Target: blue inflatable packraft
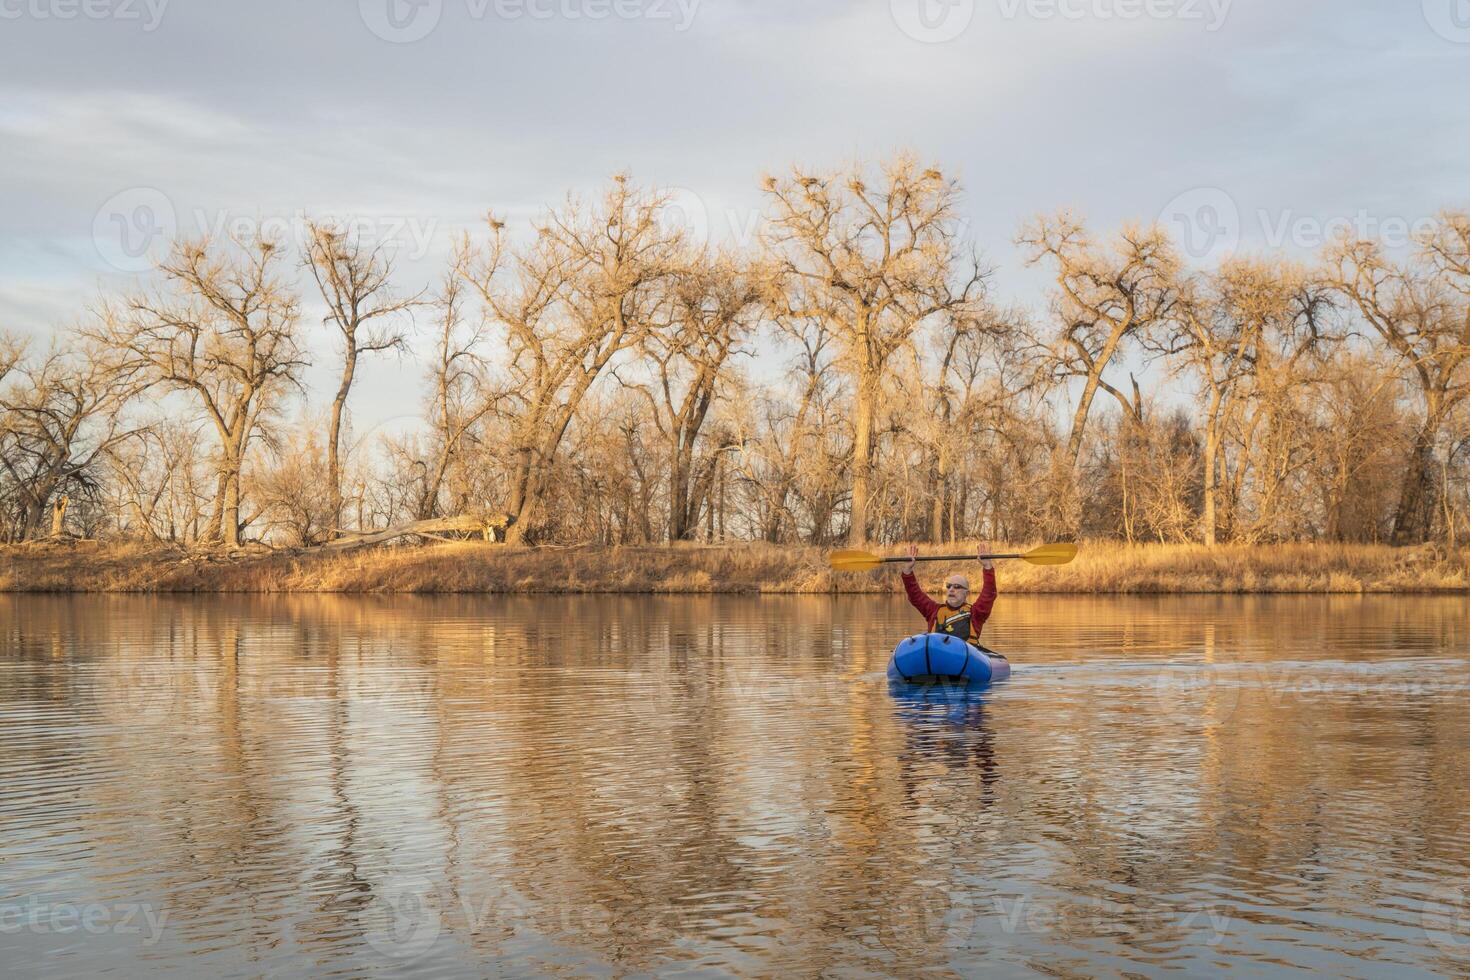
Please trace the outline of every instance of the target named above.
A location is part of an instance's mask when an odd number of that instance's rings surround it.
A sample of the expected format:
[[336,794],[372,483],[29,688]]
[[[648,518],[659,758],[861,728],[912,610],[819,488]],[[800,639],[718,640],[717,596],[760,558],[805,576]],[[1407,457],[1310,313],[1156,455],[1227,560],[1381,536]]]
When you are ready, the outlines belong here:
[[941,634],[926,633],[909,637],[898,644],[888,664],[887,675],[891,683],[934,684],[942,683],[978,686],[1006,679],[1012,669],[1005,658],[952,637]]

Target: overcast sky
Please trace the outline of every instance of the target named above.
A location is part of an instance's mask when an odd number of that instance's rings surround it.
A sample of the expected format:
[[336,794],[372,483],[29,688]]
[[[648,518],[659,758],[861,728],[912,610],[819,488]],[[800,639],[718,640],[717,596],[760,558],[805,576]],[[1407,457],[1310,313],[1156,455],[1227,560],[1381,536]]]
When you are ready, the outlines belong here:
[[[299,213],[362,215],[399,248],[405,289],[434,278],[451,235],[489,210],[522,217],[624,169],[641,181],[676,188],[691,224],[720,240],[749,226],[764,171],[833,165],[909,147],[962,179],[973,234],[996,267],[1001,294],[1034,300],[1041,282],[1021,269],[1011,240],[1025,216],[1069,204],[1103,230],[1127,219],[1168,220],[1201,262],[1238,247],[1309,251],[1333,219],[1392,236],[1447,205],[1470,207],[1470,0],[655,0],[0,0],[0,328],[39,336],[78,316],[90,295],[134,281],[150,242],[269,220],[286,229]],[[367,373],[379,397],[358,406],[359,422],[410,408],[418,396],[418,371],[383,364]]]

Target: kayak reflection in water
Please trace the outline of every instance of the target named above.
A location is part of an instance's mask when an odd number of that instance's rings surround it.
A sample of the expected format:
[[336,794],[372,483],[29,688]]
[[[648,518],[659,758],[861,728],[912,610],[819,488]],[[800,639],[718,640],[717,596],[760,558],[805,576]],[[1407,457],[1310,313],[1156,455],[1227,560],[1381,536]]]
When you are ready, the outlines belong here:
[[976,552],[983,570],[983,585],[979,596],[972,604],[969,600],[970,587],[968,578],[961,574],[949,574],[945,581],[945,600],[943,604],[938,603],[921,588],[914,573],[917,556],[917,546],[909,545],[909,561],[902,574],[902,579],[909,601],[926,619],[929,632],[959,637],[993,657],[1004,657],[981,646],[979,639],[981,631],[990,614],[998,594],[993,561],[983,556],[990,552],[989,542],[981,541]]
[[953,769],[978,771],[983,792],[979,802],[987,804],[994,802],[990,788],[1002,777],[996,754],[995,734],[986,714],[985,693],[956,686],[906,686],[891,691],[904,733],[905,751],[899,754],[900,772],[906,799],[917,803],[920,788],[927,783],[947,784],[951,779],[949,772],[936,776],[931,763],[938,761]]

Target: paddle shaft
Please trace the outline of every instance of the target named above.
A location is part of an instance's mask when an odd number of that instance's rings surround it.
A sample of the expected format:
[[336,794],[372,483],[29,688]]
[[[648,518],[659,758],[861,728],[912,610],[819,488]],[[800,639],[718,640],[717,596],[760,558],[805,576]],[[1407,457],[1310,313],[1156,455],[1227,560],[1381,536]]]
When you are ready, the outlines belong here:
[[[933,561],[955,561],[1017,559],[1028,557],[1023,554],[989,554],[981,556],[971,554],[967,555],[931,556],[916,556],[913,560],[918,562]],[[906,557],[877,558],[880,563],[906,563],[912,559]]]
[[1035,565],[1063,565],[1071,561],[1076,555],[1076,545],[1071,543],[1060,543],[1041,546],[1025,553],[947,555],[899,556],[883,558],[864,551],[837,551],[830,556],[829,562],[835,571],[873,571],[885,565],[914,561],[934,562],[938,561],[963,562],[977,560],[987,563],[992,560],[1017,559]]

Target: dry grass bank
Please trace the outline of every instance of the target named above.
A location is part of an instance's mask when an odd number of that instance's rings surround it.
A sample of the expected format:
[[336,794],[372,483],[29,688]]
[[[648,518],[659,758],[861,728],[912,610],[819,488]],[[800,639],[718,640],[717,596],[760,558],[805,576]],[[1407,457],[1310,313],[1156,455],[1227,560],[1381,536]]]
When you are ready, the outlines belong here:
[[116,542],[79,541],[0,546],[0,591],[325,592],[423,593],[750,592],[775,584],[787,591],[821,591],[802,586],[822,569],[823,554],[811,549],[787,549],[769,545],[525,548],[469,542],[410,547],[365,548],[338,554],[246,551],[230,555],[192,553],[166,545]]
[[[830,573],[824,551],[750,543],[713,546],[576,547],[531,549],[473,543],[370,549],[331,555],[257,551],[228,556],[197,554],[155,544],[81,541],[0,547],[0,591],[175,592],[550,593],[702,593],[735,592],[802,593],[883,593],[897,589],[896,568],[880,573]],[[1001,589],[1009,593],[1333,593],[1466,591],[1470,586],[1470,550],[1305,544],[1264,547],[1176,545],[1123,545],[1112,542],[1085,543],[1076,561],[1067,566],[1047,568],[1006,561],[1001,568]],[[936,563],[921,565],[921,581],[932,588],[951,566]]]

